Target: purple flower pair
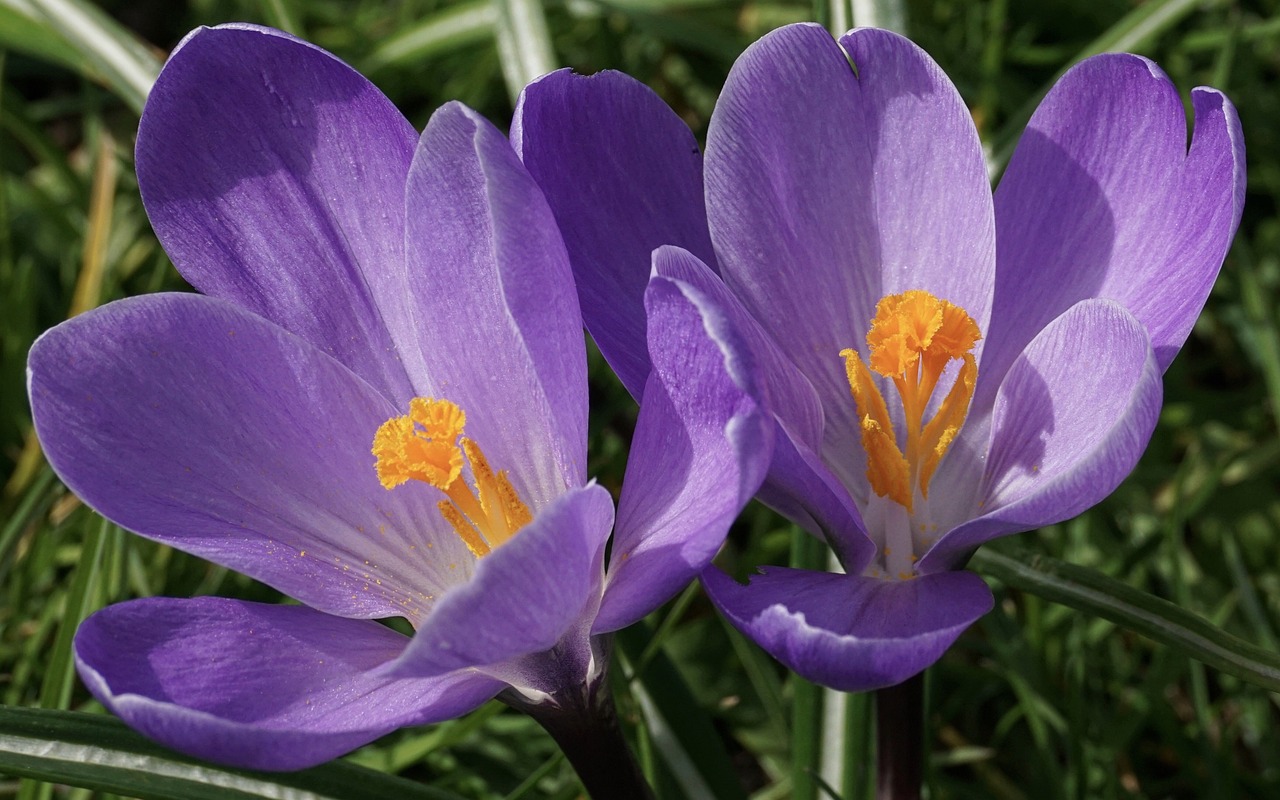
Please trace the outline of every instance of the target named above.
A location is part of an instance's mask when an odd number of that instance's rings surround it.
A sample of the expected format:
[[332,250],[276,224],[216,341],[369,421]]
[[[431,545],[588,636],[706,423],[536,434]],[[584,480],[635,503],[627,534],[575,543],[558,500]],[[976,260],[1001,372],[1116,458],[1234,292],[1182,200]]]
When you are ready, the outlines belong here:
[[511,135],[525,165],[544,190],[568,247],[587,327],[633,396],[647,398],[644,381],[653,365],[643,344],[656,323],[641,304],[651,274],[687,288],[740,330],[761,370],[776,433],[775,450],[760,498],[829,543],[847,575],[767,567],[745,587],[712,567],[702,577],[713,600],[733,623],[790,668],[817,682],[847,691],[898,684],[931,664],[993,601],[983,580],[961,569],[972,550],[990,539],[1066,520],[1101,500],[1131,471],[1151,435],[1161,405],[1161,375],[1187,337],[1218,272],[1239,220],[1244,193],[1244,150],[1237,114],[1222,93],[1201,87],[1191,93],[1196,120],[1189,147],[1183,105],[1170,81],[1153,62],[1131,55],[1102,55],[1077,65],[1050,91],[1031,121],[993,197],[974,123],[953,85],[924,51],[895,34],[865,28],[834,40],[818,25],[793,25],[764,36],[737,60],[715,108],[703,161],[690,130],[650,90],[625,75],[553,73],[527,87]]
[[[598,636],[635,622],[681,588],[711,561],[733,519],[761,484],[771,451],[772,426],[761,406],[760,378],[747,348],[704,296],[678,280],[656,276],[638,299],[650,319],[642,406],[619,503],[586,476],[587,385],[581,317],[567,253],[547,203],[502,133],[458,103],[439,109],[421,137],[373,85],[326,52],[278,32],[242,24],[195,31],[177,47],[149,97],[138,136],[137,169],[144,203],[158,236],[179,270],[202,294],[158,294],[119,301],[61,324],[34,344],[28,365],[34,422],[53,468],[89,505],[123,527],[264,581],[301,605],[268,605],[215,598],[134,600],[101,610],[82,625],[75,640],[76,665],[93,694],[135,728],[181,751],[250,768],[290,769],[323,762],[400,727],[456,717],[503,691],[531,706],[597,680],[603,665]],[[404,617],[416,630],[411,638],[371,620]]]

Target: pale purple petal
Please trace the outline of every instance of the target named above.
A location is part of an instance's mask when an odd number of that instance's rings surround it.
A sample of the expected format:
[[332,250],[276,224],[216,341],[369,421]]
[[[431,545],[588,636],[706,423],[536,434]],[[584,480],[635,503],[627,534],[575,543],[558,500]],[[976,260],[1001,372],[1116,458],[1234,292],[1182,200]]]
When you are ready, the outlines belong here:
[[399,661],[389,667],[389,674],[414,677],[438,675],[468,666],[489,666],[551,648],[570,630],[582,626],[598,608],[603,572],[604,548],[613,524],[613,503],[606,489],[594,483],[568,492],[540,512],[531,523],[478,562],[472,579],[439,600],[426,620],[419,625],[415,637]]
[[605,595],[593,631],[600,634],[630,625],[674,595],[708,565],[720,547],[734,519],[758,489],[770,462],[774,419],[763,406],[761,376],[750,351],[734,323],[716,303],[690,285],[655,274],[645,295],[652,370],[645,388],[622,491]]
[[431,596],[467,576],[474,559],[450,531],[434,506],[439,493],[420,485],[386,491],[377,479],[370,449],[377,426],[398,413],[383,396],[332,358],[262,317],[220,300],[189,294],[158,294],[123,300],[78,316],[41,336],[29,355],[29,390],[35,426],[50,462],[69,487],[100,513],[126,528],[257,578],[322,611],[353,617],[423,616],[431,606]]
[[992,608],[993,598],[982,578],[965,571],[947,572],[900,581],[772,567],[763,568],[745,587],[714,567],[704,571],[702,578],[710,598],[732,623],[784,665],[806,679],[841,691],[867,691],[894,685],[922,671],[939,658],[965,629]]
[[150,598],[114,605],[94,614],[81,625],[75,637],[76,664],[85,683],[96,698],[134,728],[172,748],[208,760],[250,769],[295,770],[326,762],[398,728],[454,718],[477,707],[503,688],[502,683],[468,670],[433,678],[388,679],[377,674],[378,667],[397,656],[409,639],[375,622],[342,619],[299,606],[267,605],[202,596],[194,599]]
[[418,390],[455,401],[468,415],[467,435],[479,442],[495,470],[506,469],[524,500],[536,507],[585,482],[587,395],[585,349],[576,294],[566,253],[549,208],[507,141],[493,125],[463,105],[451,102],[435,112],[423,135],[410,172],[406,196],[408,230],[406,252],[413,311],[409,328],[397,331],[397,339],[416,341],[430,385]]
[[811,384],[781,350],[773,339],[716,275],[694,255],[676,247],[661,247],[653,253],[654,273],[680,282],[697,290],[702,296],[701,303],[715,305],[717,314],[724,315],[740,334],[762,372],[769,406],[776,418],[775,448],[767,479],[759,494],[761,500],[808,530],[827,539],[850,571],[860,571],[875,549],[866,535],[850,495],[815,453],[821,446],[823,411]]
[[1189,333],[1215,279],[1240,218],[1244,191],[1244,146],[1236,111],[1221,93],[1201,87],[1192,93],[1196,121],[1188,153],[1185,110],[1174,86],[1155,64],[1136,55],[1110,54],[1089,59],[1069,71],[1048,94],[1027,127],[996,193],[999,265],[997,295],[988,348],[980,370],[981,391],[994,392],[1005,370],[1042,327],[1079,300],[1091,297],[1111,298],[1126,306],[1149,330],[1159,365],[1165,369]]
[[855,418],[840,350],[863,346],[876,303],[886,294],[922,288],[965,308],[984,330],[989,316],[994,277],[994,226],[991,195],[978,139],[967,109],[949,80],[921,49],[893,33],[868,29],[851,32],[838,44],[818,25],[793,25],[764,36],[738,59],[718,102],[707,141],[706,184],[709,223],[725,280],[815,386],[827,413],[823,458],[848,486],[865,485]]
[[574,270],[585,324],[609,363],[632,395],[638,398],[649,371],[643,298],[650,271],[650,253],[661,244],[679,245],[693,252],[706,263],[714,265],[703,200],[701,152],[689,128],[650,88],[623,73],[608,71],[585,77],[563,70],[539,78],[524,89],[512,126],[512,140],[526,167],[542,188],[562,230]]
[[138,133],[136,165],[143,201],[161,243],[182,275],[203,293],[233,301],[274,321],[334,356],[389,397],[403,400],[411,395],[409,382],[383,321],[404,313],[395,302],[402,293],[403,189],[417,135],[408,122],[372,84],[331,54],[280,32],[254,26],[236,25],[195,30],[174,52],[149,95]]
[[1079,302],[1036,337],[1010,369],[998,393],[992,418],[992,438],[976,512],[982,515],[945,535],[922,559],[919,566],[925,572],[954,568],[973,548],[990,539],[1059,522],[1079,514],[1111,493],[1133,468],[1149,440],[1159,415],[1162,393],[1160,372],[1144,326],[1121,305],[1105,299]]

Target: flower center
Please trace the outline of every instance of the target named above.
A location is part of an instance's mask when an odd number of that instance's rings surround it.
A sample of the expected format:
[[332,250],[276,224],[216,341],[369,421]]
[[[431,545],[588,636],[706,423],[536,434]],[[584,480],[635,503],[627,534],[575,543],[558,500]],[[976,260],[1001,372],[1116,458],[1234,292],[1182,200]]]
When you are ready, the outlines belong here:
[[[505,471],[493,472],[479,446],[463,434],[466,416],[462,409],[451,401],[417,397],[411,401],[408,415],[389,419],[380,426],[374,437],[372,452],[376,458],[375,469],[382,484],[388,491],[410,480],[417,480],[440,489],[447,498],[438,502],[440,513],[475,556],[481,557],[505,542],[532,519],[531,513],[510,482]],[[464,454],[470,468],[474,488],[461,478]]]
[[[916,492],[927,501],[930,480],[964,422],[976,382],[976,362],[970,351],[981,337],[977,324],[963,309],[920,289],[882,297],[867,335],[870,371],[854,348],[841,351],[846,363],[846,372],[861,423],[862,440],[867,456],[867,474],[873,491],[898,503],[911,515]],[[891,378],[901,398],[906,430],[902,446],[890,418],[886,403],[869,371]],[[953,384],[929,421],[923,419],[941,375],[953,359],[962,361]]]

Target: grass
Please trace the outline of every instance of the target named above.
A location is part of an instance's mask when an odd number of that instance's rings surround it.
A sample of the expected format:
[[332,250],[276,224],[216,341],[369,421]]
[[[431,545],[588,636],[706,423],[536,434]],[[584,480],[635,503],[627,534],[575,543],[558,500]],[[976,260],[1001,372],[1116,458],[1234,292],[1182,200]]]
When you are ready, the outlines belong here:
[[[998,543],[996,552],[1032,551],[1092,569],[1180,605],[1245,640],[1275,652],[1280,626],[1280,339],[1275,298],[1280,297],[1280,93],[1280,6],[1273,2],[1130,2],[1126,0],[1051,0],[1044,2],[922,0],[905,4],[910,33],[954,79],[997,157],[1008,150],[1039,95],[1075,58],[1119,46],[1156,58],[1183,92],[1203,83],[1224,89],[1241,111],[1249,154],[1249,192],[1242,229],[1203,315],[1165,380],[1166,403],[1155,438],[1134,475],[1108,501],[1074,521]],[[129,83],[67,44],[48,23],[5,24],[22,4],[0,3],[0,574],[0,703],[11,706],[93,710],[94,704],[74,677],[67,645],[78,619],[106,604],[134,596],[214,594],[272,600],[271,591],[240,576],[139,539],[101,521],[63,488],[32,446],[24,377],[25,353],[38,333],[79,311],[122,296],[184,287],[153,237],[140,204],[130,156],[138,110]],[[929,792],[933,798],[1121,798],[1270,797],[1280,793],[1280,724],[1275,695],[1103,620],[991,580],[997,604],[928,674]],[[623,710],[661,795],[678,798],[698,778],[711,796],[731,796],[724,774],[750,798],[812,797],[824,790],[814,770],[831,735],[814,710],[848,705],[846,774],[829,785],[845,797],[866,796],[866,698],[826,698],[791,678],[728,626],[694,590],[625,637],[615,678]],[[494,33],[513,5],[482,2],[295,0],[102,3],[140,64],[154,63],[195,25],[242,19],[286,27],[365,69],[419,127],[444,100],[460,99],[505,126],[512,103]],[[766,29],[814,15],[808,3],[705,0],[572,0],[543,6],[554,61],[585,71],[620,68],[653,85],[702,138],[719,87],[735,55]],[[571,798],[581,791],[552,744],[528,719],[492,705],[458,721],[394,734],[349,759],[471,798]],[[635,413],[598,358],[593,364],[592,473],[617,486]],[[784,522],[753,506],[735,528],[727,556],[739,564],[788,563],[791,535]],[[52,785],[0,779],[0,796],[50,797]]]

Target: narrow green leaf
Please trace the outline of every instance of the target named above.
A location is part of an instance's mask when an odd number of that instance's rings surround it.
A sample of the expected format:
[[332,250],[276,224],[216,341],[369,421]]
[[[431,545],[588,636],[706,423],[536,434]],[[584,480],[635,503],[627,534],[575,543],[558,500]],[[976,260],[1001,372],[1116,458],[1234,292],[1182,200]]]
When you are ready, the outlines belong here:
[[495,0],[497,11],[496,37],[502,69],[510,97],[514,103],[525,86],[534,79],[555,69],[557,64],[541,0]]
[[497,8],[492,0],[476,0],[444,8],[426,17],[415,24],[402,29],[375,48],[362,65],[365,72],[372,73],[384,68],[415,64],[422,59],[472,46],[492,40],[498,20]]
[[41,59],[57,63],[74,71],[83,72],[89,70],[89,64],[76,48],[35,14],[28,0],[0,0],[0,49],[9,49]]
[[161,66],[160,59],[128,30],[87,0],[28,0],[32,9],[94,65],[107,86],[139,114]]
[[89,529],[81,549],[81,556],[68,590],[49,666],[44,676],[39,704],[44,708],[66,709],[70,701],[75,675],[72,653],[72,645],[75,632],[81,621],[97,608],[94,588],[103,559],[104,546],[113,525],[105,519],[98,518],[86,521]]
[[[716,729],[693,695],[674,663],[659,649],[650,654],[642,671],[637,672],[632,689],[641,703],[657,748],[668,766],[688,792],[688,797],[707,796],[723,800],[745,799],[746,795],[738,779],[737,773]],[[618,646],[631,664],[639,664],[651,637],[651,630],[643,623],[638,623],[616,634]],[[702,792],[694,792],[700,784]]]
[[1043,98],[1057,81],[1071,66],[1088,57],[1106,52],[1140,52],[1146,49],[1155,38],[1176,24],[1197,8],[1207,4],[1199,0],[1153,0],[1138,5],[1070,59],[1044,87],[1007,120],[1001,133],[994,139],[992,160],[1001,170],[1011,156],[1022,131]]
[[[793,799],[798,800],[816,800],[819,796],[823,738],[823,688],[794,674],[789,678],[792,694],[791,769]],[[820,570],[826,565],[828,551],[823,542],[797,527],[792,530],[791,566],[801,569]]]
[[1094,614],[1165,645],[1172,647],[1205,664],[1272,691],[1280,691],[1280,655],[1239,639],[1192,612],[1088,568],[1063,562],[1040,555],[1020,555],[1014,558],[981,548],[969,563],[979,571],[997,579],[1006,585],[1082,611]]
[[326,798],[349,800],[379,800],[390,797],[408,800],[459,800],[457,795],[339,761],[302,771],[289,773],[262,773],[210,765],[168,750],[134,732],[115,719],[101,715],[65,711],[0,707],[0,773],[111,792],[147,800],[246,800],[250,798],[288,798],[292,800],[322,800]]

